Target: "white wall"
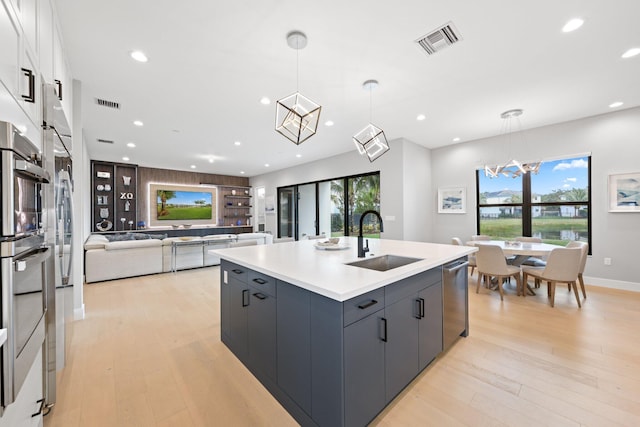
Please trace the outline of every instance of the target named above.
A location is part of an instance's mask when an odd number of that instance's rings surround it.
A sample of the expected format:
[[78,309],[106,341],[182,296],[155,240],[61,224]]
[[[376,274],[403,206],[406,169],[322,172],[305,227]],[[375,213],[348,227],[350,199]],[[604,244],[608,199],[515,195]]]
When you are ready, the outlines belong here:
[[[380,172],[381,213],[384,221],[384,229],[383,238],[402,240],[419,240],[426,241],[431,238],[430,217],[424,213],[433,210],[433,200],[431,187],[429,183],[430,155],[428,149],[402,139],[390,141],[390,151],[372,163],[353,150],[343,154],[251,178],[251,186],[265,186],[267,196],[273,196],[277,201],[277,188],[279,187],[329,179],[378,171]],[[267,215],[266,230],[277,236],[277,215]],[[305,143],[314,143],[312,139]]]
[[[530,130],[524,132],[524,138],[514,135],[510,151],[513,157],[525,162],[563,157],[591,152],[592,158],[591,182],[592,206],[592,255],[587,262],[585,275],[590,283],[627,289],[640,290],[637,250],[631,246],[640,241],[640,213],[608,213],[608,174],[640,172],[640,107]],[[476,232],[476,192],[475,169],[486,163],[495,164],[509,161],[505,137],[494,137],[437,149],[431,152],[432,178],[432,193],[437,194],[438,187],[463,186],[467,188],[467,215],[433,214],[433,242],[450,242],[451,237],[456,236],[465,241]],[[603,260],[606,256],[612,259],[612,266],[605,266]]]

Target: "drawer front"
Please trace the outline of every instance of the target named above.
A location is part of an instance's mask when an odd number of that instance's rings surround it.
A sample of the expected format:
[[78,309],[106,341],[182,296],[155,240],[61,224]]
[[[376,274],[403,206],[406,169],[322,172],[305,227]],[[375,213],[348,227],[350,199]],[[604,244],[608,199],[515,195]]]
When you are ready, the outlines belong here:
[[343,302],[344,326],[346,326],[359,320],[385,307],[385,291],[384,287],[379,289],[375,290]]
[[425,288],[441,282],[442,276],[441,267],[437,267],[391,284],[385,287],[385,292],[386,304],[392,304],[408,296],[413,295]]
[[254,288],[260,291],[275,297],[276,295],[276,280],[270,276],[259,273],[249,269],[248,278],[248,284]]
[[227,272],[228,277],[232,277],[240,282],[247,283],[248,278],[248,274],[250,270],[247,268],[225,260],[222,260],[222,270]]

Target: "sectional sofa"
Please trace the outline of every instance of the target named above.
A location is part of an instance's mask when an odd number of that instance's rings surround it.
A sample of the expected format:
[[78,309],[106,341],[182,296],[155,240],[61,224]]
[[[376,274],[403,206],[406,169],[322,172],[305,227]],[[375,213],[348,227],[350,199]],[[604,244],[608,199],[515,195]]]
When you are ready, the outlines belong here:
[[[257,244],[273,244],[273,238],[271,234],[263,233],[245,233],[241,234],[176,237],[167,237],[163,235],[133,233],[108,236],[93,233],[84,243],[85,257],[85,282],[89,283],[172,271],[175,267],[176,270],[216,265],[220,263],[219,257],[209,254],[210,249],[222,248],[227,247],[230,240],[255,240]],[[172,246],[175,246],[175,252],[172,256]],[[171,245],[176,241],[178,245]]]

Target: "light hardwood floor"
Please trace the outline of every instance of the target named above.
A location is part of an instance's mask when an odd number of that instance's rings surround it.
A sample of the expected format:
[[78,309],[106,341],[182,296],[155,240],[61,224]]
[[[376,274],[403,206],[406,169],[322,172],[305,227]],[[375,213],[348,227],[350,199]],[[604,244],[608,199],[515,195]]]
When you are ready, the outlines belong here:
[[[548,306],[544,284],[537,296],[523,298],[515,296],[515,287],[508,285],[503,303],[496,292],[481,288],[480,294],[475,294],[475,277],[470,279],[470,337],[458,341],[451,350],[434,361],[372,424],[383,427],[400,426],[640,426],[640,294],[588,286],[582,310],[565,287],[558,287],[554,309]],[[207,268],[85,285],[86,320],[72,323],[72,343],[66,366],[58,375],[58,403],[45,420],[45,427],[152,426],[288,426],[297,424],[219,340],[219,267]]]

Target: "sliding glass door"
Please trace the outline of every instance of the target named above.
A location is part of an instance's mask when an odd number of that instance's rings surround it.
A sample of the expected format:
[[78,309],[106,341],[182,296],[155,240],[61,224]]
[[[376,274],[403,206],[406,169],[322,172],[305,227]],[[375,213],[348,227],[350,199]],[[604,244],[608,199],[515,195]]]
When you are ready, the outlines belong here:
[[306,238],[306,236],[315,236],[317,233],[316,184],[312,182],[311,184],[301,185],[297,187],[297,201],[298,205],[297,209],[298,213],[298,225],[297,240]]
[[279,204],[278,215],[278,237],[282,238],[287,237],[295,237],[296,207],[295,186],[283,187],[278,190],[278,200]]

